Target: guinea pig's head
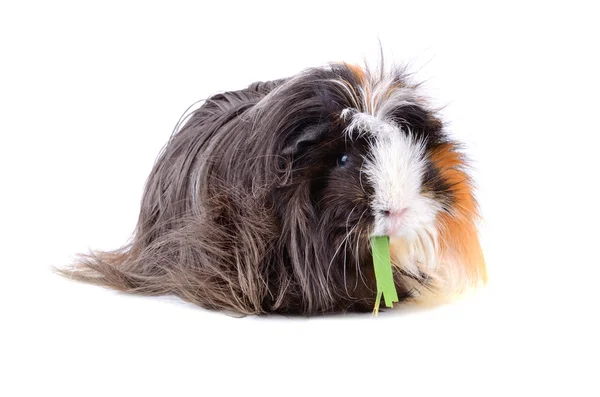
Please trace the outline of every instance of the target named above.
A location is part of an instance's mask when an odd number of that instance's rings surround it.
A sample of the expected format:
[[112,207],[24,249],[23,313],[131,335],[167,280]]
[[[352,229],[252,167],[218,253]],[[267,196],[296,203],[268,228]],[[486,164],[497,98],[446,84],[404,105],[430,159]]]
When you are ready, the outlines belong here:
[[444,131],[444,126],[417,87],[409,82],[402,71],[372,74],[358,67],[343,64],[324,69],[313,69],[290,79],[274,90],[255,106],[263,127],[276,137],[272,150],[279,158],[279,168],[284,176],[274,189],[272,199],[281,223],[281,242],[310,298],[327,301],[341,293],[347,296],[376,295],[369,240],[373,236],[390,236],[393,263],[396,269],[396,285],[403,297],[419,295],[421,291],[446,288],[457,290],[470,283],[485,279],[485,268],[476,233],[477,210],[464,157]]

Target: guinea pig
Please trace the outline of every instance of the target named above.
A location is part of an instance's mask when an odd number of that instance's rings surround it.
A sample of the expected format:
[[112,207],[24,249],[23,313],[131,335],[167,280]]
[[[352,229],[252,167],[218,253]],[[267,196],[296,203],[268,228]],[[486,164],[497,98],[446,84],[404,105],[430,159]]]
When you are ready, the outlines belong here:
[[467,161],[458,143],[450,138],[439,115],[402,68],[372,70],[344,63],[309,69],[289,78],[251,84],[246,89],[213,95],[179,125],[155,163],[145,186],[137,226],[131,242],[118,250],[80,255],[73,266],[60,271],[68,277],[128,292],[150,295],[173,295],[206,308],[241,314],[277,313],[310,315],[319,313],[372,311],[376,300],[376,285],[370,241],[371,236],[389,236],[394,282],[400,301],[417,301],[430,294],[443,296],[486,281],[486,269],[477,234],[478,211]]

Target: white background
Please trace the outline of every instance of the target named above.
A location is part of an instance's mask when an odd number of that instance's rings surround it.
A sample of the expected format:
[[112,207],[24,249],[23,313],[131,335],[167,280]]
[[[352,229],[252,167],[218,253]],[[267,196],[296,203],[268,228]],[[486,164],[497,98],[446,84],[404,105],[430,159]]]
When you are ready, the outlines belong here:
[[[181,396],[260,395],[264,396],[411,395],[599,395],[598,257],[599,107],[598,14],[591,4],[570,1],[561,5],[550,2],[489,5],[440,2],[286,3],[171,2],[165,7],[151,2],[2,2],[0,6],[0,167],[1,177],[0,396],[27,396]],[[49,266],[69,263],[76,251],[117,248],[128,239],[136,222],[143,185],[157,155],[182,112],[194,101],[222,91],[242,88],[254,81],[284,77],[329,61],[376,62],[379,38],[389,60],[411,63],[418,79],[426,81],[426,92],[444,106],[450,132],[465,144],[477,170],[478,194],[485,220],[480,231],[491,279],[489,287],[454,304],[428,310],[402,309],[373,318],[369,315],[310,318],[234,318],[201,309],[172,298],[133,297],[97,287],[74,283],[52,274]]]

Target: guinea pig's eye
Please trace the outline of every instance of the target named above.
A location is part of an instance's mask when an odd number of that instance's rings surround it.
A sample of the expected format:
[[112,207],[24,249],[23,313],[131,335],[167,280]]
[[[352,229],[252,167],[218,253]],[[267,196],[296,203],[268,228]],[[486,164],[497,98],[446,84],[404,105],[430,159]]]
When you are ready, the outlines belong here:
[[337,160],[337,165],[340,167],[344,167],[347,165],[348,159],[348,155],[346,154],[342,154],[344,155],[339,156]]

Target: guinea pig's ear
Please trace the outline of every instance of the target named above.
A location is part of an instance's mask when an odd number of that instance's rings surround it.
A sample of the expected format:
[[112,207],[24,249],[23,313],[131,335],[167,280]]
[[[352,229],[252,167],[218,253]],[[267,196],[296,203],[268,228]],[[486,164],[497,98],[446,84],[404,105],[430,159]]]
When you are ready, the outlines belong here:
[[323,138],[329,127],[329,123],[319,123],[321,124],[312,125],[300,130],[300,132],[295,134],[287,141],[282,150],[282,154],[288,156],[294,155],[299,153],[307,147]]

